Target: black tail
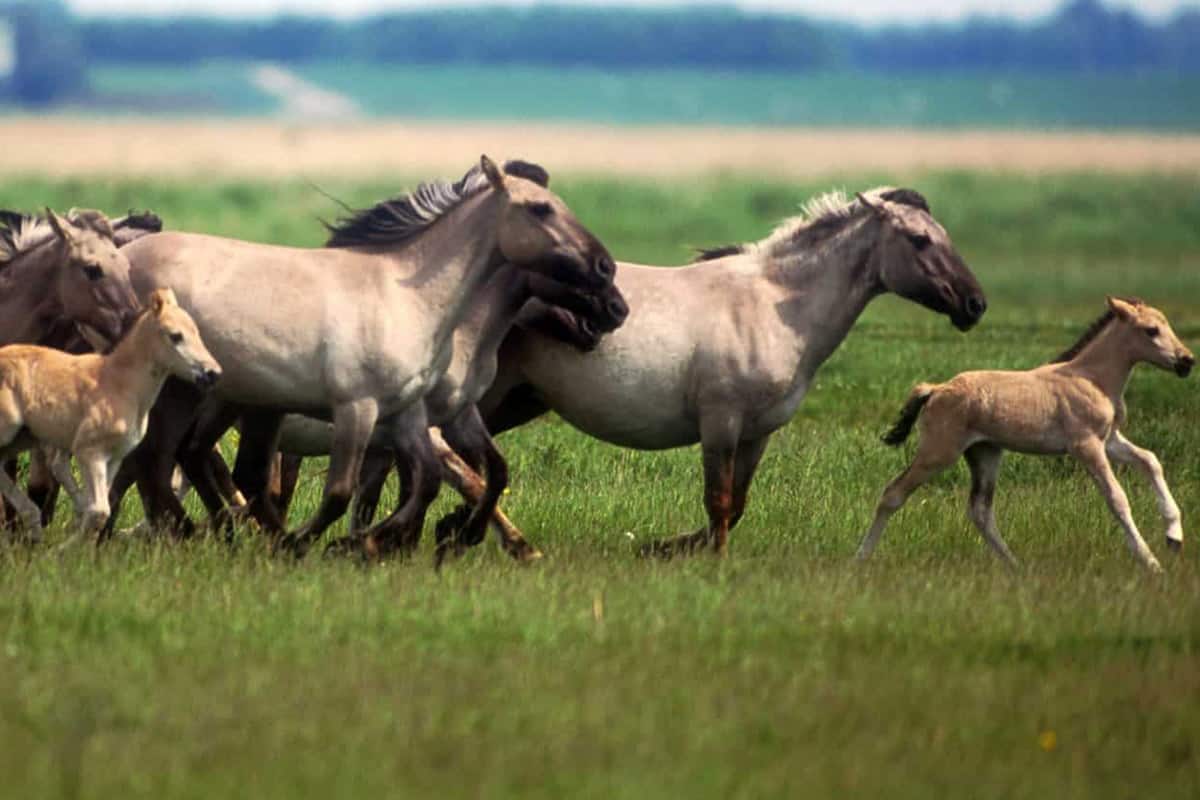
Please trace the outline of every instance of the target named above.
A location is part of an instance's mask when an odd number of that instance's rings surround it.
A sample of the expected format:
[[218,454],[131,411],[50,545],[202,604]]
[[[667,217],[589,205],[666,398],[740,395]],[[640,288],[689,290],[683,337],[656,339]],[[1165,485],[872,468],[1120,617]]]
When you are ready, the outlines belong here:
[[933,394],[933,386],[928,384],[919,384],[913,391],[900,413],[899,417],[893,427],[882,437],[882,441],[889,446],[897,446],[903,443],[909,436],[923,408]]

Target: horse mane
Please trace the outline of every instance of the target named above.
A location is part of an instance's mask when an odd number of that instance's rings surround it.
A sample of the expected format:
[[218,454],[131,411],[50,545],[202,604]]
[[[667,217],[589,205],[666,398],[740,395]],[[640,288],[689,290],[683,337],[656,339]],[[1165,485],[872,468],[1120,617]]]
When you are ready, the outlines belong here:
[[[802,204],[800,214],[782,221],[767,238],[757,243],[738,245],[729,245],[701,250],[692,263],[701,262],[758,249],[773,253],[799,246],[810,246],[840,231],[851,221],[859,218],[866,209],[856,197],[850,197],[841,189],[814,196]],[[880,186],[864,193],[880,200],[905,205],[930,213],[930,207],[925,197],[915,189]]]
[[43,217],[0,208],[0,271],[23,254],[30,251],[53,238],[54,234],[48,222]]
[[[32,214],[6,209],[0,209],[0,270],[22,255],[37,248],[55,238],[55,233],[46,217],[40,214]],[[123,226],[114,226],[106,215],[96,210],[71,208],[64,218],[74,226],[91,231],[110,240],[115,241],[114,227],[127,227],[147,230],[156,232],[162,228],[161,220],[151,212],[136,214],[132,212],[122,220]]]
[[[441,180],[420,183],[412,192],[382,201],[369,208],[356,211],[334,223],[322,222],[330,235],[325,245],[331,249],[371,245],[398,245],[413,239],[468,198],[483,191],[489,184],[479,165],[474,165],[460,179],[452,183]],[[550,174],[538,164],[517,159],[504,162],[504,173],[548,187]]]
[[[1085,347],[1097,338],[1117,316],[1116,312],[1111,308],[1107,308],[1105,312],[1092,322],[1075,343],[1047,363],[1064,363],[1070,361],[1081,353]],[[1118,298],[1133,305],[1144,305],[1143,301],[1137,298]]]

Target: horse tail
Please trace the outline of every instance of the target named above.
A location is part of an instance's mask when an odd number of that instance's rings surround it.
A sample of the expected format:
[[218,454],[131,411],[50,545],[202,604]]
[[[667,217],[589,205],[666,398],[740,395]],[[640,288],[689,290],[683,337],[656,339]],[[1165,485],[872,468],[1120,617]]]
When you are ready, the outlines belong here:
[[911,392],[894,426],[882,437],[882,441],[889,446],[898,446],[908,438],[923,408],[931,397],[937,385],[926,383],[919,383]]

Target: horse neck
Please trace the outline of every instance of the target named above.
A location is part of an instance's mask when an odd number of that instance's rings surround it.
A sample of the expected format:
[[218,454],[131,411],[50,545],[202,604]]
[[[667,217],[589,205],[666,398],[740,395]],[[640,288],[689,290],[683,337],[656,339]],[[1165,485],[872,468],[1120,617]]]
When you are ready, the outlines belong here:
[[769,273],[773,280],[787,289],[792,299],[780,305],[782,318],[805,342],[804,363],[811,372],[828,358],[844,339],[869,302],[884,291],[879,276],[872,272],[870,265],[877,227],[865,220],[858,223],[849,223],[847,228],[815,246],[787,250],[770,255]]
[[1123,336],[1119,323],[1113,322],[1108,325],[1069,362],[1071,369],[1084,376],[1099,387],[1116,403],[1123,396],[1128,379],[1136,362],[1122,341]]
[[0,272],[0,344],[39,343],[62,313],[55,285],[57,273],[49,267],[59,261],[59,247],[44,245],[29,253],[20,255]]
[[495,355],[504,336],[512,325],[530,296],[529,286],[518,268],[507,264],[494,272],[485,286],[478,294],[467,316],[455,331],[454,346],[454,364],[462,362],[468,365]]
[[153,337],[159,335],[150,311],[140,316],[129,331],[107,355],[102,356],[101,384],[118,396],[109,398],[124,400],[135,404],[139,410],[148,411],[158,394],[169,373],[166,365],[159,363],[154,354]]
[[406,265],[406,275],[400,281],[400,285],[413,289],[425,306],[435,310],[437,322],[432,340],[439,349],[445,345],[493,273],[504,263],[498,252],[497,221],[499,217],[497,206],[504,200],[493,191],[487,190],[466,199],[435,223],[409,246],[395,254],[395,258]]

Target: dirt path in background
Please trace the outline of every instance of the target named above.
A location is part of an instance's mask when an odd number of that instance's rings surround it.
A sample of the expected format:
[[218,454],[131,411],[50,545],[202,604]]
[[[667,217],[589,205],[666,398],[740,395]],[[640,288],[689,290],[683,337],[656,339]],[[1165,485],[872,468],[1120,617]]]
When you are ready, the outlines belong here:
[[48,118],[0,118],[0,174],[98,175],[111,173],[187,176],[358,176],[458,174],[484,151],[495,157],[525,156],[560,172],[665,176],[725,171],[781,177],[867,171],[901,175],[928,169],[1000,170],[1033,173],[1085,170],[1200,174],[1200,136],[1090,133],[937,132],[870,130],[629,127],[506,123],[384,122],[303,125],[269,121],[111,120]]

